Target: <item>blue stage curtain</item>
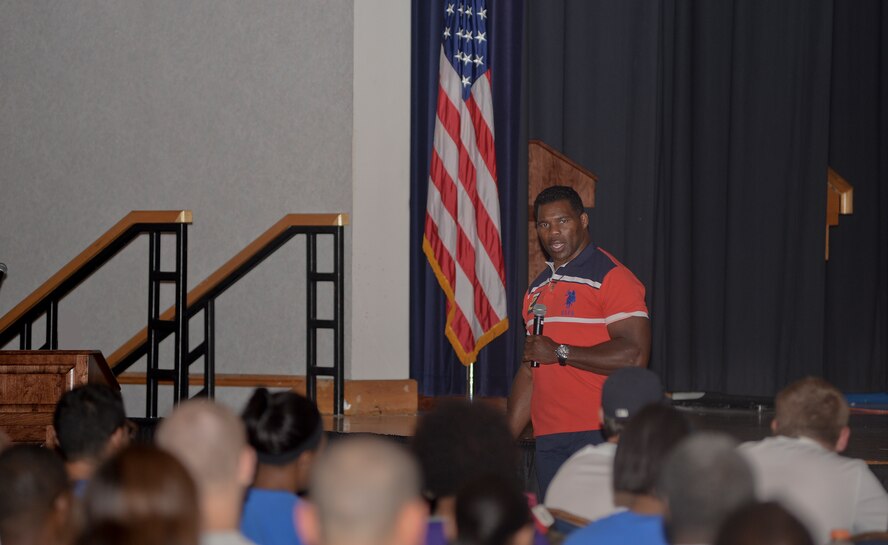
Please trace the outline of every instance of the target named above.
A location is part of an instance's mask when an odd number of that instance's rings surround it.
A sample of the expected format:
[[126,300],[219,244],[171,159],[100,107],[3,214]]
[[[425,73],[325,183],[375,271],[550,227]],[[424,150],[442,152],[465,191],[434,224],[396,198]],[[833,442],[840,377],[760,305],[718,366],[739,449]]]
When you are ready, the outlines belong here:
[[[519,169],[519,157],[526,157],[526,150],[521,146],[520,127],[522,41],[524,1],[495,0],[487,2],[489,51],[493,94],[497,167],[510,325],[508,330],[482,349],[474,368],[476,396],[507,396],[520,357],[524,334],[520,314],[520,302],[527,284],[526,274],[527,212],[526,167]],[[445,298],[422,251],[430,157],[434,127],[438,71],[444,4],[441,0],[413,0],[412,5],[412,34],[410,227],[411,231],[410,267],[410,374],[418,382],[420,395],[464,395],[466,385],[466,369],[459,361],[444,333],[445,319]]]

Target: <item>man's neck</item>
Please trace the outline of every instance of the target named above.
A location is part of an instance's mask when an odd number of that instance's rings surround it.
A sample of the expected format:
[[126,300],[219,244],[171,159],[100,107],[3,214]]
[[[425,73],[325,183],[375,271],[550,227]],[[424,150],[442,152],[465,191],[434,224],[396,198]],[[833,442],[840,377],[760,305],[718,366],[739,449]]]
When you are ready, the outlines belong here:
[[89,480],[92,476],[97,466],[97,462],[87,459],[75,460],[77,461],[66,462],[65,467],[70,480],[75,482],[78,481]]
[[240,498],[230,493],[215,492],[203,496],[201,504],[202,514],[202,523],[203,531],[209,533],[232,531],[236,531],[239,527],[241,508],[242,503]]

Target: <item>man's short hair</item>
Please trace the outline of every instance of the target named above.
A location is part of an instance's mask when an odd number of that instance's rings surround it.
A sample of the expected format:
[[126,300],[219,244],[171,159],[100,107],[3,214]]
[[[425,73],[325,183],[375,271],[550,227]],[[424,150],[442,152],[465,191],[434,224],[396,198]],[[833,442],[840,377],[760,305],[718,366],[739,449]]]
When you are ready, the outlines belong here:
[[613,490],[620,492],[627,492],[635,494],[652,494],[662,466],[669,452],[683,439],[690,434],[691,428],[687,418],[677,410],[671,407],[662,405],[648,405],[629,421],[620,437],[614,461],[613,474]]
[[104,450],[115,431],[126,425],[126,415],[120,392],[104,385],[96,384],[88,384],[64,393],[56,406],[53,419],[53,424],[57,438],[60,452],[67,461],[90,459],[97,460],[101,458]]
[[416,462],[403,447],[390,441],[365,436],[340,439],[332,443],[314,465],[310,485],[311,501],[316,507],[321,543],[384,543],[393,531],[399,516],[410,501],[420,501],[420,473]]
[[726,435],[710,432],[693,434],[676,446],[666,460],[657,483],[657,494],[667,502],[666,529],[672,543],[678,540],[689,542],[711,543],[725,518],[740,507],[754,501],[754,490],[752,470],[746,461],[736,450],[737,442]]
[[159,446],[176,456],[188,470],[198,487],[199,493],[204,494],[219,486],[228,486],[237,482],[239,461],[247,444],[245,427],[241,419],[228,408],[208,400],[190,400],[178,406],[158,427],[156,441]]
[[430,500],[453,495],[466,483],[483,475],[495,474],[506,480],[516,481],[519,475],[519,453],[504,414],[495,407],[481,403],[469,403],[462,401],[444,401],[420,419],[412,441],[412,449],[420,463],[424,480],[424,492]]
[[0,514],[0,540],[11,543],[39,528],[54,509],[57,498],[69,491],[69,485],[63,462],[55,453],[49,450],[29,445],[15,445],[0,453]]
[[833,445],[837,442],[843,428],[849,423],[849,406],[843,394],[834,386],[821,378],[809,377],[792,383],[778,393],[775,402],[776,413],[775,417],[778,434],[793,437],[807,437]]
[[558,185],[553,185],[542,190],[535,199],[534,204],[534,217],[538,219],[539,210],[539,206],[559,201],[568,201],[572,209],[578,214],[584,213],[585,209],[581,198],[577,192],[572,188],[568,186]]

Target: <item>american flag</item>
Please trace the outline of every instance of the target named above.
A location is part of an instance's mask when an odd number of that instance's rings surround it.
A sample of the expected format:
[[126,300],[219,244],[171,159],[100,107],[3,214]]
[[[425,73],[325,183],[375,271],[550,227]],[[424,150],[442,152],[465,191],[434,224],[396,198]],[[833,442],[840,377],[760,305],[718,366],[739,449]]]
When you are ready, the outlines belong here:
[[431,159],[423,249],[447,299],[446,335],[464,366],[474,363],[480,349],[508,328],[495,151],[491,78],[488,62],[487,11],[483,0],[445,1],[434,142]]

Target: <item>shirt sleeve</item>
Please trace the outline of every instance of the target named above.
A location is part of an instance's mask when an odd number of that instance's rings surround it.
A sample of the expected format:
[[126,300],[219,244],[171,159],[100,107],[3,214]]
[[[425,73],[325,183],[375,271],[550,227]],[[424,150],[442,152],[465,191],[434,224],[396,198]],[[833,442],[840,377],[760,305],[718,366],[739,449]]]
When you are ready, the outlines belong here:
[[622,266],[617,266],[606,275],[601,288],[603,296],[602,306],[606,324],[610,324],[631,317],[649,317],[648,311],[645,301],[645,288],[629,269]]
[[886,531],[888,527],[888,495],[881,484],[865,463],[861,463],[860,474],[860,481],[856,500],[854,524],[853,532],[858,533],[876,531]]

